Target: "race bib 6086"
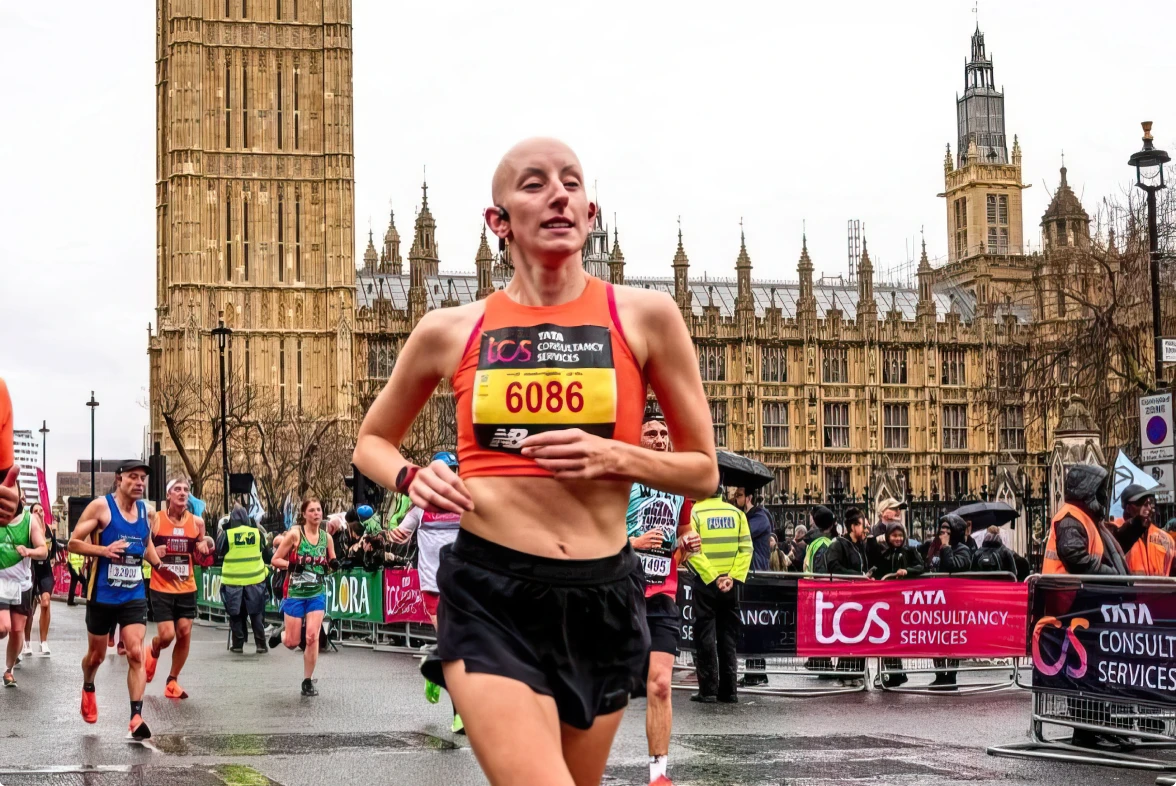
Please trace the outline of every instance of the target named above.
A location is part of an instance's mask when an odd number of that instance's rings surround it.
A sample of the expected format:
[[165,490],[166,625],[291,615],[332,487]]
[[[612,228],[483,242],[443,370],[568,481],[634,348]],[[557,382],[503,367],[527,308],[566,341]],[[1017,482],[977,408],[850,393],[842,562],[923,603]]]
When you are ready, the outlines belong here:
[[576,428],[607,438],[612,438],[616,417],[617,395],[609,329],[601,326],[564,326],[545,324],[529,327],[507,327],[485,331],[482,336],[472,401],[474,433],[480,447],[518,454],[525,437],[545,431]]

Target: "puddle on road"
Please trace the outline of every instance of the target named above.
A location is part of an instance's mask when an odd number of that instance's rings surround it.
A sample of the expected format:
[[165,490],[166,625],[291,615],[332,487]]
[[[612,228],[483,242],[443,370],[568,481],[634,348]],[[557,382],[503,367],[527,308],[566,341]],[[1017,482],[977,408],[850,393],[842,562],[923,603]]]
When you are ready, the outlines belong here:
[[198,766],[178,768],[132,765],[88,768],[54,767],[4,771],[2,777],[3,786],[154,786],[161,783],[170,786],[281,786],[253,768],[239,765]]
[[189,756],[210,755],[215,756],[293,755],[327,753],[357,749],[384,752],[427,749],[442,750],[454,750],[458,748],[453,742],[423,733],[407,732],[398,734],[298,734],[286,733],[264,734],[159,735],[152,738],[156,747],[161,753]]
[[[917,740],[875,736],[677,735],[673,742],[699,755],[676,758],[673,781],[680,786],[774,786],[794,782],[838,784],[853,781],[891,784],[908,781],[944,783],[973,780],[990,774],[978,769],[945,762],[942,749]],[[643,766],[609,767],[604,783],[608,786],[646,786],[649,771]]]

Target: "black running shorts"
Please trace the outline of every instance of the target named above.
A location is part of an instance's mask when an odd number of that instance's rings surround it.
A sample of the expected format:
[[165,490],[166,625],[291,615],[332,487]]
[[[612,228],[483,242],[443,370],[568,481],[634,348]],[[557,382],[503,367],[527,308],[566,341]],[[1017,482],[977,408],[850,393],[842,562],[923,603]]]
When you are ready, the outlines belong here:
[[34,591],[38,599],[41,594],[52,593],[55,583],[52,566],[47,560],[44,564],[34,563]]
[[20,597],[14,602],[0,602],[0,611],[8,611],[12,614],[20,615],[27,617],[31,615],[31,611],[33,607],[33,588],[21,592]]
[[590,560],[567,560],[539,557],[505,548],[462,530],[453,544],[442,548],[437,579],[440,594],[437,654],[421,665],[425,677],[444,686],[441,662],[464,661],[467,672],[493,674],[520,681],[537,693],[554,697],[560,720],[578,729],[589,729],[597,716],[619,711],[627,705],[630,694],[641,688],[649,650],[649,633],[646,625],[644,583],[640,562],[628,544],[615,556]]
[[163,592],[157,589],[151,592],[151,605],[155,622],[173,622],[180,619],[195,619],[197,615],[196,592],[174,593]]
[[116,605],[99,603],[89,600],[86,605],[86,625],[89,633],[98,636],[109,635],[114,632],[115,626],[124,627],[131,625],[146,625],[147,619],[147,603],[145,599],[139,599]]
[[677,657],[679,650],[679,641],[681,620],[679,609],[673,597],[662,592],[646,598],[647,614],[647,622],[650,633],[652,652],[663,652]]

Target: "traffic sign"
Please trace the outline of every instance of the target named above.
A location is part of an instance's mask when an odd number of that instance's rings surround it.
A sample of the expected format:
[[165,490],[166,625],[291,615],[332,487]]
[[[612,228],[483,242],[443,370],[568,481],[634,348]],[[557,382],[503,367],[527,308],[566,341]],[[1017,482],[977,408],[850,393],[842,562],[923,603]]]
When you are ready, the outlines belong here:
[[1155,463],[1172,461],[1176,456],[1174,447],[1172,409],[1172,393],[1161,393],[1149,396],[1142,396],[1139,402],[1142,463]]
[[1160,503],[1169,503],[1173,501],[1174,478],[1173,467],[1173,463],[1168,463],[1149,465],[1145,465],[1141,468],[1159,483],[1162,488],[1166,489],[1165,493],[1156,494],[1156,501]]
[[1176,362],[1176,338],[1161,338],[1162,360],[1165,363],[1172,363]]

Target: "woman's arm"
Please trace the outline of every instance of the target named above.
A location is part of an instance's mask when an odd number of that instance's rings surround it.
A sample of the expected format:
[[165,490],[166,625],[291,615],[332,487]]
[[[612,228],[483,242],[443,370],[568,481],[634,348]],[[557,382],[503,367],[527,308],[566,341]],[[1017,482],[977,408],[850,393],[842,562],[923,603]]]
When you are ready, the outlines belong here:
[[282,540],[278,549],[271,560],[271,564],[275,569],[286,570],[290,569],[290,561],[288,557],[301,539],[297,531],[291,529]]
[[[352,461],[362,473],[387,489],[395,489],[398,475],[408,462],[398,449],[409,429],[440,381],[453,370],[460,359],[460,352],[454,352],[454,337],[466,323],[471,312],[463,313],[455,321],[453,313],[462,309],[442,309],[427,313],[409,336],[387,383],[367,413],[361,425]],[[474,508],[472,498],[462,482],[450,471],[444,472],[433,466],[420,469],[408,492],[412,502],[422,508],[460,513]]]

